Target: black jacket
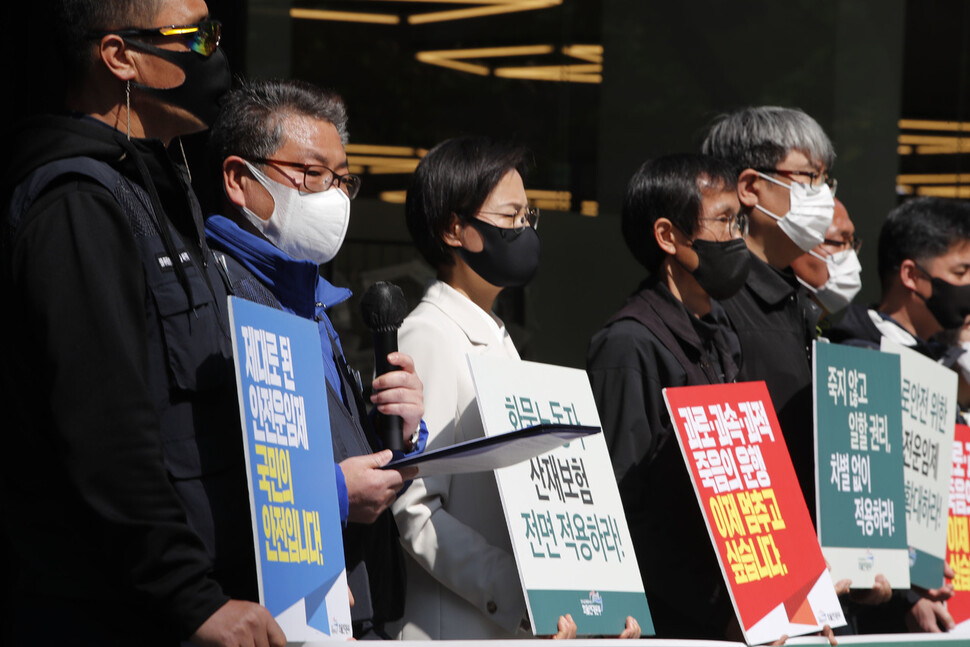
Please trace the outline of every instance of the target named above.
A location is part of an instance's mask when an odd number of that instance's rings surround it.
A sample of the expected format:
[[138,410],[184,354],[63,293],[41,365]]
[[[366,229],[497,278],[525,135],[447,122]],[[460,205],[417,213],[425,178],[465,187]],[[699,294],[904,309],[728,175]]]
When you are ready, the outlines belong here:
[[[873,307],[868,307],[858,304],[850,304],[838,324],[826,331],[825,336],[834,343],[879,349],[883,335],[873,322],[870,312],[875,312],[887,324],[897,327],[908,334],[892,317],[880,313]],[[960,346],[943,343],[935,340],[927,340],[911,335],[915,343],[911,348],[949,368],[953,368],[964,351]]]
[[[12,183],[3,189],[7,204],[0,247],[0,289],[9,314],[4,318],[8,342],[2,368],[6,416],[6,455],[19,457],[4,468],[4,536],[15,571],[5,581],[22,604],[8,619],[20,639],[42,629],[51,616],[69,628],[76,644],[174,644],[191,633],[232,595],[255,597],[251,534],[223,286],[202,236],[201,214],[182,169],[173,165],[160,141],[127,141],[124,134],[89,118],[40,117],[21,128],[6,176]],[[52,161],[81,158],[78,168],[103,170],[115,183],[98,182],[82,171],[57,175],[35,195],[25,196],[25,189]]]
[[662,394],[663,388],[729,382],[735,379],[740,361],[738,341],[722,309],[714,301],[711,313],[700,321],[689,313],[662,282],[647,281],[592,340],[587,357],[587,369],[613,465],[658,638],[723,639],[732,610],[715,553],[674,433]]
[[806,289],[799,284],[790,269],[779,271],[752,254],[750,272],[742,291],[721,303],[739,337],[743,362],[738,381],[765,381],[807,506],[814,520],[815,476],[811,349],[821,311]]

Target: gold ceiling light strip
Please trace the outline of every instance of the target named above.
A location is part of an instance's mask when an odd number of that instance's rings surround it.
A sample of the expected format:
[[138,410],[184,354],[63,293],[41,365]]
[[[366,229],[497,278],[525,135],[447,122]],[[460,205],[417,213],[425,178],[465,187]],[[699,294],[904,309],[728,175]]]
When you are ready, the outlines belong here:
[[916,195],[923,196],[928,196],[950,198],[970,198],[970,186],[962,185],[964,186],[922,186],[916,187]]
[[392,190],[390,191],[384,191],[379,194],[379,200],[390,203],[397,204],[404,204],[406,200],[406,190]]
[[970,123],[966,122],[926,120],[906,119],[900,119],[897,126],[902,130],[929,130],[966,132],[970,132]]
[[901,134],[898,138],[898,144],[923,145],[941,145],[954,146],[966,139],[958,136],[943,136],[921,135],[915,135]]
[[375,2],[385,2],[389,3],[396,2],[403,2],[409,4],[454,4],[483,5],[497,5],[521,2],[524,0],[371,0]]
[[487,66],[462,62],[443,58],[438,58],[422,56],[423,53],[418,53],[415,58],[421,62],[446,68],[481,76],[489,76],[490,70]]
[[493,72],[495,77],[506,78],[584,83],[602,83],[602,66],[595,64],[582,65],[534,66],[496,68]]
[[349,144],[345,146],[345,150],[348,154],[371,155],[404,156],[412,156],[416,155],[416,150],[410,147],[398,146],[375,145],[359,144]]
[[466,62],[467,59],[483,59],[522,56],[542,56],[555,53],[556,49],[551,45],[533,45],[450,50],[425,51],[416,53],[416,59],[421,62],[481,76],[493,75],[501,78],[582,83],[601,83],[603,48],[601,44],[567,46],[561,49],[561,53],[586,62],[579,64],[540,66],[505,66],[492,69],[483,64]]
[[355,169],[354,173],[375,175],[402,174],[412,174],[423,155],[424,150],[410,147],[366,144],[348,144],[345,149],[348,154],[348,165]]
[[[528,190],[527,195],[534,205],[541,209],[568,211],[570,207],[571,195],[570,191],[540,190]],[[385,202],[397,204],[403,204],[406,199],[406,190],[389,190],[379,193],[379,199]],[[591,201],[585,201],[581,203],[582,215],[591,216],[596,216],[598,212],[598,203]]]
[[552,199],[563,200],[561,199],[570,200],[571,198],[571,193],[567,191],[545,190],[533,189],[526,190],[527,197],[531,199]]
[[571,204],[571,192],[567,191],[543,190],[532,189],[526,191],[526,195],[535,206],[541,209],[568,211]]
[[562,4],[562,0],[506,0],[508,1],[481,6],[485,3],[478,3],[480,6],[472,7],[465,9],[459,9],[408,15],[407,22],[414,25],[483,17],[518,12],[538,10],[557,6]]
[[950,155],[970,152],[970,140],[966,140],[958,145],[945,145],[939,146],[925,145],[916,147],[914,152],[918,155]]
[[573,45],[562,48],[562,53],[566,55],[574,58],[592,63],[603,64],[603,45]]
[[378,24],[400,24],[401,19],[399,15],[365,12],[336,11],[312,9],[290,8],[290,17],[294,19],[301,19]]
[[911,184],[970,184],[970,173],[957,174],[955,173],[941,173],[937,174],[902,174],[897,176],[897,183],[906,185]]
[[481,76],[488,76],[491,71],[489,67],[484,65],[464,62],[458,59],[506,57],[515,56],[542,55],[552,53],[555,49],[550,45],[535,45],[531,46],[518,46],[452,50],[426,51],[416,53],[416,59],[421,62]]
[[396,165],[369,165],[367,168],[367,174],[372,175],[378,175],[409,174],[413,173],[417,165],[417,160],[414,163],[408,166]]
[[350,155],[348,158],[348,164],[366,167],[368,168],[368,172],[377,174],[400,173],[405,174],[412,173],[420,161],[417,159],[378,157],[363,157]]
[[466,49],[444,50],[420,52],[417,55],[432,59],[468,59],[491,58],[550,54],[555,51],[553,45],[541,45],[511,46]]

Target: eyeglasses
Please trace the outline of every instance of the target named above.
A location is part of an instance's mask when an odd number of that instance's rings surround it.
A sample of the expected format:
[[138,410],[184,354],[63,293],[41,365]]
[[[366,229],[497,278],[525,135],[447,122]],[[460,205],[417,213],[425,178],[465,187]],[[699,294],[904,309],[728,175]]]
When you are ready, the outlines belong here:
[[[825,173],[805,171],[768,168],[756,168],[755,170],[764,173],[771,173],[784,176],[791,181],[800,182],[813,187],[818,187],[823,183],[828,185],[834,197],[837,190],[838,183],[837,179],[831,177]],[[801,179],[797,179],[795,176],[807,178],[807,182]]]
[[88,38],[93,39],[99,39],[109,34],[113,34],[123,37],[150,37],[179,38],[186,42],[189,49],[207,57],[214,53],[221,41],[221,22],[210,20],[191,25],[174,25],[162,27],[115,30],[109,30],[89,33]]
[[717,240],[721,241],[724,237],[733,238],[735,233],[740,234],[741,238],[745,238],[748,232],[748,216],[744,213],[739,213],[732,215],[722,215],[711,217],[703,217],[698,219],[699,223],[710,222],[717,223],[710,227],[702,224],[701,226],[713,231],[717,236]]
[[306,164],[265,158],[255,158],[253,162],[279,167],[299,169],[302,175],[301,183],[306,192],[316,193],[325,191],[335,186],[343,190],[352,201],[360,190],[362,179],[357,175],[350,174],[344,175],[339,175],[334,171],[323,165]]
[[511,218],[513,221],[513,226],[508,230],[519,234],[528,227],[537,229],[540,213],[539,209],[531,206],[526,206],[511,214],[498,212],[484,211],[476,212],[480,214],[500,216],[506,218]]
[[854,237],[849,240],[841,240],[823,239],[823,245],[830,247],[835,248],[839,251],[843,251],[847,248],[851,248],[857,255],[860,251],[863,243],[862,238]]

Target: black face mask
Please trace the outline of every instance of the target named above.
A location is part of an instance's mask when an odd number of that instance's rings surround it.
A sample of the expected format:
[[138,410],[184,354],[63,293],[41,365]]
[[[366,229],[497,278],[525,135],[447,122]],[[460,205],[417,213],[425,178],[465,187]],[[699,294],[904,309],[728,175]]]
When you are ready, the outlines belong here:
[[954,329],[962,326],[966,317],[970,312],[970,285],[954,285],[940,278],[934,277],[924,270],[919,268],[931,279],[932,293],[928,299],[921,296],[930,312],[941,326],[945,329]]
[[483,250],[479,252],[471,252],[464,248],[457,248],[457,251],[470,268],[490,284],[501,287],[519,287],[527,284],[534,276],[538,269],[542,245],[534,228],[526,226],[520,233],[510,229],[504,229],[475,218],[467,220],[481,235],[483,240]]
[[710,297],[718,300],[729,298],[738,292],[743,286],[750,270],[751,255],[742,238],[721,242],[702,240],[692,240],[692,246],[698,257],[699,265],[692,273],[700,286]]
[[172,51],[139,42],[125,41],[134,47],[146,51],[178,66],[185,74],[185,79],[181,85],[171,88],[160,89],[133,82],[132,86],[171,105],[183,108],[198,118],[207,125],[211,125],[217,117],[222,99],[231,87],[232,78],[227,59],[222,50],[217,48],[210,56],[206,57],[193,51]]

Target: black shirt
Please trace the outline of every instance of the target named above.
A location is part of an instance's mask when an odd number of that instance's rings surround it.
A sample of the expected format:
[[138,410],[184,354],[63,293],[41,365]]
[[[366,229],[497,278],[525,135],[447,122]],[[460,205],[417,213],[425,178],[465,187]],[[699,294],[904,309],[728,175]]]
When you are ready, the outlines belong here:
[[821,311],[806,289],[799,284],[790,268],[783,271],[777,270],[752,254],[750,273],[742,290],[722,304],[740,340],[743,362],[738,381],[765,381],[808,508],[815,520],[815,476],[811,346],[816,334],[816,327]]
[[723,639],[732,608],[698,502],[677,443],[662,394],[663,388],[732,381],[737,372],[739,346],[722,309],[714,302],[711,313],[702,319],[693,316],[662,282],[648,281],[591,341],[587,358],[588,372],[631,533],[657,636],[668,638]]

